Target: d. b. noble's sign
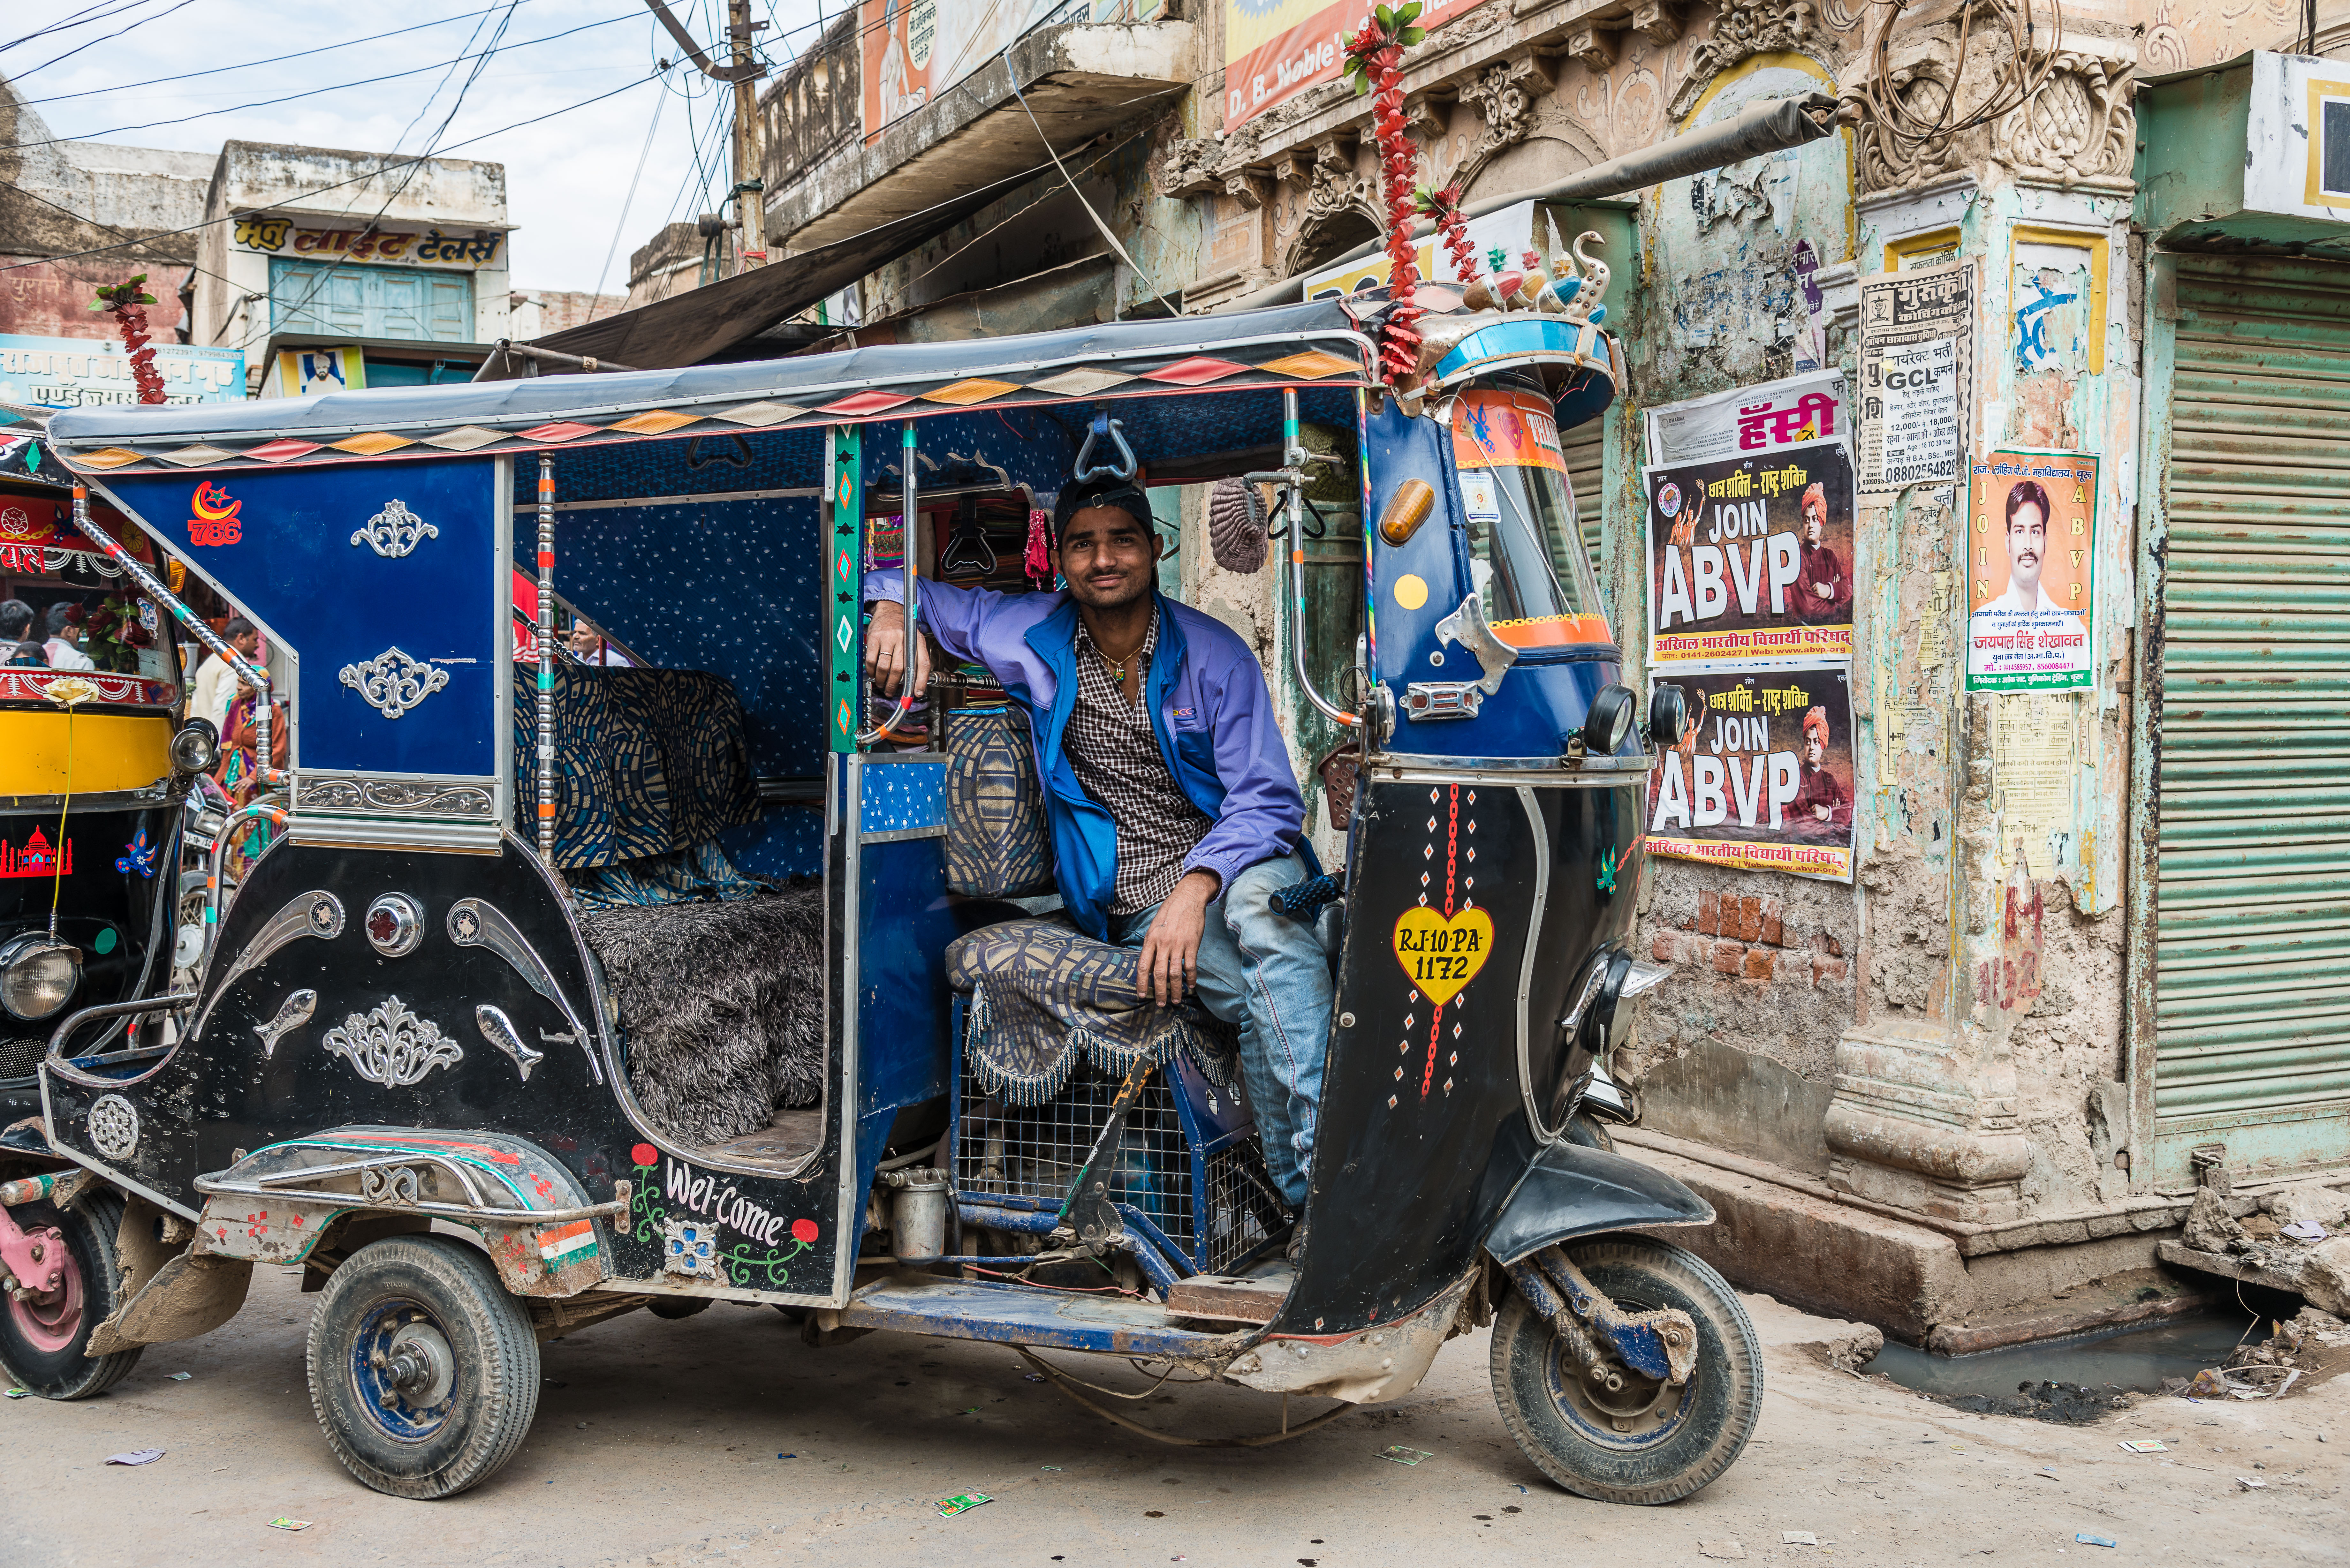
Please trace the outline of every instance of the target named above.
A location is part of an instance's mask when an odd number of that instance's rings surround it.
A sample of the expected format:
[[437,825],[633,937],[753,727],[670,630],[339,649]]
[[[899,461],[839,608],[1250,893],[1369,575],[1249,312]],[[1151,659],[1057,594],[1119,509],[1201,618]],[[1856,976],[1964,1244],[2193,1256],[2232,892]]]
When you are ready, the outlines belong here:
[[1752,456],[1646,468],[1650,666],[1662,674],[1677,667],[1745,668],[1850,657],[1853,597],[1853,471],[1843,441],[1827,438]]

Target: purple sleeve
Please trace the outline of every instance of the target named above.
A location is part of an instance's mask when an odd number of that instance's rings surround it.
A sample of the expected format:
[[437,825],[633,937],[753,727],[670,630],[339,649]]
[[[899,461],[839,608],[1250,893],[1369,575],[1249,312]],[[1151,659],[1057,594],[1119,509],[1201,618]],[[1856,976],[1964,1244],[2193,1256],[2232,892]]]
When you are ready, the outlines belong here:
[[1211,718],[1216,770],[1227,789],[1215,824],[1182,863],[1184,871],[1204,868],[1217,873],[1226,887],[1249,867],[1292,853],[1305,824],[1305,806],[1263,674],[1253,659],[1234,659],[1224,664]]
[[[919,590],[918,620],[941,647],[958,660],[986,662],[978,649],[983,626],[993,612],[1010,597],[992,590],[960,588],[924,577]],[[879,602],[903,603],[902,575],[899,568],[868,571],[863,581],[862,598],[867,607]]]

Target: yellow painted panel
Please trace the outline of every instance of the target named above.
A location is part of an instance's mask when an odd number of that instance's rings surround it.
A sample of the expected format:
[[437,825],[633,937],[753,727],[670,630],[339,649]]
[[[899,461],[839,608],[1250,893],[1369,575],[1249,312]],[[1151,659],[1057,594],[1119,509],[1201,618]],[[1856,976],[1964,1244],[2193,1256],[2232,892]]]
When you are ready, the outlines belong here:
[[76,794],[143,788],[170,774],[168,746],[174,729],[168,715],[76,714],[57,711],[0,711],[0,796],[59,794],[67,789],[68,726],[70,721],[70,787]]

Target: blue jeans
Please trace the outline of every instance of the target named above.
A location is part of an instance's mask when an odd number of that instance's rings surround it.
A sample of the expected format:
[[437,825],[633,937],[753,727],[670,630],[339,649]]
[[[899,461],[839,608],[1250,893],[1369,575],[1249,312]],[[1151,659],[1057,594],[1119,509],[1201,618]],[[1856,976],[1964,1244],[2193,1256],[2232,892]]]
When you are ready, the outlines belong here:
[[[1304,860],[1295,855],[1254,866],[1238,875],[1207,907],[1197,961],[1197,996],[1211,1015],[1236,1027],[1245,1089],[1272,1180],[1293,1209],[1304,1206],[1321,1092],[1334,993],[1328,960],[1314,924],[1290,919],[1269,907],[1272,894],[1309,877]],[[1110,939],[1121,947],[1140,948],[1159,910],[1154,907],[1110,920]]]

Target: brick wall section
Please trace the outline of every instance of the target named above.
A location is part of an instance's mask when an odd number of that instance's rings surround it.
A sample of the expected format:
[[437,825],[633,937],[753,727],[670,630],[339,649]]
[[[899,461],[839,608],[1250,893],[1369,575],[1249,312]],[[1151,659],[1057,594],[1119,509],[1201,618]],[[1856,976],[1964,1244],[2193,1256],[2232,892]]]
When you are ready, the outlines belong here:
[[1840,939],[1823,929],[1790,942],[1785,928],[1783,900],[1768,895],[1720,893],[1709,890],[1699,893],[1697,912],[1676,929],[1657,930],[1651,941],[1651,957],[1661,964],[1706,968],[1723,977],[1755,981],[1803,981],[1816,989],[1846,981],[1848,961]]

